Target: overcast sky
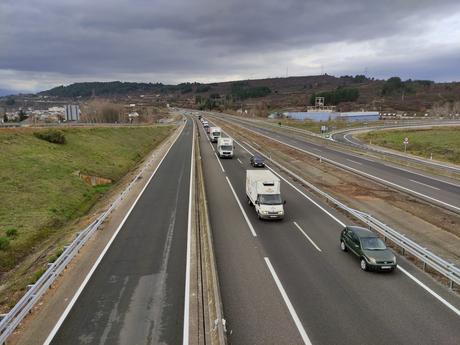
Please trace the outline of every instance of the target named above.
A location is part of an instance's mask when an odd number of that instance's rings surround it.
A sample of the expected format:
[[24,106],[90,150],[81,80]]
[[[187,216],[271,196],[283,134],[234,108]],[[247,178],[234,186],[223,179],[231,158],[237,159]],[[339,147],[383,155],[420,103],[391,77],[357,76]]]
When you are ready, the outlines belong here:
[[38,91],[58,85],[81,81],[104,81],[113,80],[176,83],[188,81],[210,82],[243,79],[303,75],[316,75],[322,72],[334,75],[363,74],[379,78],[397,77],[446,81],[460,80],[460,1],[402,0],[155,0],[0,0],[0,89],[23,91]]

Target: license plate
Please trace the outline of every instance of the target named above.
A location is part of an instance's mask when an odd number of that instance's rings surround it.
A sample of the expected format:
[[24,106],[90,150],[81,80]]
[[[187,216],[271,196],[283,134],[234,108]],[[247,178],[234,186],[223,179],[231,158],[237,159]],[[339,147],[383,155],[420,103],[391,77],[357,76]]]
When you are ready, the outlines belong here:
[[274,215],[270,215],[271,218],[276,218],[278,216]]
[[381,266],[382,269],[391,269],[391,266]]

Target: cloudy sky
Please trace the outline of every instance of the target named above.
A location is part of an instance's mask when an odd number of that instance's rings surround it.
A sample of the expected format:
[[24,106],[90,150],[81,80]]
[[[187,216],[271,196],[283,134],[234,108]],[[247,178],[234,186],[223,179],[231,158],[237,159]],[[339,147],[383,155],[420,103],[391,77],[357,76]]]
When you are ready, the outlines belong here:
[[229,80],[302,75],[314,75],[322,72],[337,75],[366,73],[377,78],[386,78],[397,75],[406,78],[446,81],[460,80],[460,1],[430,0],[129,0],[0,0],[0,89],[20,91],[38,91],[58,85],[81,81],[100,81],[113,80],[176,83],[187,81],[212,82]]

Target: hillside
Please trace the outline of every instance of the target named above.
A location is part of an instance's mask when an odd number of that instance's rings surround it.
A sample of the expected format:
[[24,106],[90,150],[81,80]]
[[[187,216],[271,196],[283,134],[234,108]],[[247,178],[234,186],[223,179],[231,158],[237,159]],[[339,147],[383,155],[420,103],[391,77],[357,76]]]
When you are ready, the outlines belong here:
[[412,80],[402,81],[397,77],[386,80],[379,80],[361,75],[337,77],[326,75],[262,79],[204,84],[198,83],[183,83],[176,85],[166,85],[158,83],[95,82],[91,83],[78,83],[67,86],[60,86],[37,94],[43,96],[65,98],[87,98],[92,96],[113,97],[119,100],[127,96],[131,98],[142,97],[154,97],[174,105],[195,107],[205,109],[230,109],[247,108],[258,109],[263,113],[284,109],[302,110],[310,103],[313,96],[319,94],[325,96],[330,105],[337,105],[338,110],[345,111],[357,110],[398,111],[424,113],[432,109],[434,113],[460,112],[460,82],[436,83],[426,80]]

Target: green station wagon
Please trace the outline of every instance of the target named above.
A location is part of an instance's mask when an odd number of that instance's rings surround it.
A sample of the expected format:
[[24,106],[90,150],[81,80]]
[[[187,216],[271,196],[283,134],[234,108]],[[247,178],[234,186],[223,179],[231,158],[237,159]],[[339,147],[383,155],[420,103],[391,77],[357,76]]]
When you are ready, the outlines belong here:
[[347,226],[342,230],[340,237],[340,248],[345,252],[349,250],[360,259],[360,265],[362,270],[393,271],[397,265],[395,256],[392,251],[388,249],[383,241],[375,234],[368,229],[356,226]]

